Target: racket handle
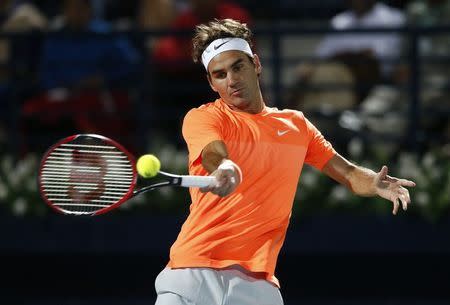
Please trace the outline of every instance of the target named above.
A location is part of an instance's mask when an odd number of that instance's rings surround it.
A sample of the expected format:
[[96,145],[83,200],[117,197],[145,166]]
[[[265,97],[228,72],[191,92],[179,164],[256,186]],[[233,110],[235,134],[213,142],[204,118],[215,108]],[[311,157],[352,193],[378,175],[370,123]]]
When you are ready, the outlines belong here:
[[205,187],[215,185],[217,182],[216,177],[212,176],[193,176],[186,175],[182,176],[181,186],[184,187]]

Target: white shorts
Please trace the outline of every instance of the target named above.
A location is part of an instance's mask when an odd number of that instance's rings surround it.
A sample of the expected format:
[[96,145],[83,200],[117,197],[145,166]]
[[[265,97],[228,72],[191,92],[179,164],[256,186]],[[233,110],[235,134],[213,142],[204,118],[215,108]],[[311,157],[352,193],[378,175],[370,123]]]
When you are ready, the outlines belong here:
[[283,301],[279,289],[271,283],[263,279],[256,279],[237,269],[224,269],[220,270],[208,268],[185,268],[175,269],[165,268],[157,277],[155,283],[157,298],[155,305],[283,305]]

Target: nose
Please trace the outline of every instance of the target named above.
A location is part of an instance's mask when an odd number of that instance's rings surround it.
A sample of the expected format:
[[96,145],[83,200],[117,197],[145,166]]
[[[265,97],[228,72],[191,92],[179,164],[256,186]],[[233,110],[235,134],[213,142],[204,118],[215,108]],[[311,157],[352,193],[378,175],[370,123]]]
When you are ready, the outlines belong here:
[[227,76],[228,80],[228,84],[230,87],[234,87],[238,82],[238,77],[237,73],[235,73],[231,71],[232,72],[229,72]]

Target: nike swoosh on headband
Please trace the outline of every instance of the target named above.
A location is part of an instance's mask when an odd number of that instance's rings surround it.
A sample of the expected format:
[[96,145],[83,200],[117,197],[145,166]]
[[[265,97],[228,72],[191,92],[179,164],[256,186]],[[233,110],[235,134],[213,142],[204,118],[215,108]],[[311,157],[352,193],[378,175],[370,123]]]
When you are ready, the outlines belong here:
[[220,48],[222,46],[230,41],[231,40],[226,40],[228,41],[225,41],[217,45],[214,45],[214,50],[216,50]]

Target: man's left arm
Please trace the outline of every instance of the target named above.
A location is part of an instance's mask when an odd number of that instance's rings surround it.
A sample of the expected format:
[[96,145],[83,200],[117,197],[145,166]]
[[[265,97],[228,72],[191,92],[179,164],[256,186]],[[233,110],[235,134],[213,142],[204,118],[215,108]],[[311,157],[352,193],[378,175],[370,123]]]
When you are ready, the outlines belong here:
[[375,196],[377,195],[390,201],[393,203],[393,214],[396,215],[401,202],[403,210],[406,210],[411,201],[409,192],[406,187],[414,187],[416,184],[412,181],[389,176],[387,166],[383,166],[378,173],[366,168],[354,164],[337,154],[323,166],[322,172],[348,188],[356,195],[365,196]]

